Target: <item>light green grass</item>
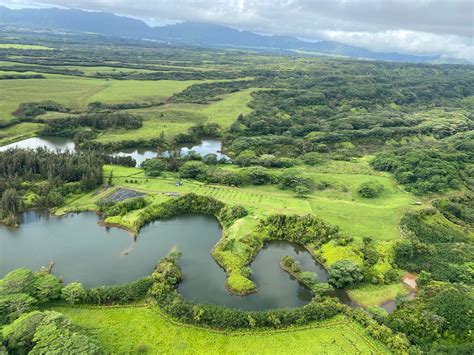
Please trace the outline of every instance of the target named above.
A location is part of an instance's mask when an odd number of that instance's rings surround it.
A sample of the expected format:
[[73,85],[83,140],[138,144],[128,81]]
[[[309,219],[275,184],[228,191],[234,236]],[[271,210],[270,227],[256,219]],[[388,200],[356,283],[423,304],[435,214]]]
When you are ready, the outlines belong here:
[[201,82],[196,80],[186,81],[160,80],[156,81],[141,81],[137,80],[115,81],[111,80],[106,83],[106,88],[88,97],[87,102],[92,102],[97,101],[110,103],[163,100],[183,90],[189,86]]
[[[233,187],[217,185],[207,185],[194,181],[185,181],[184,186],[175,187],[176,176],[153,178],[145,178],[142,169],[130,168],[127,172],[136,174],[139,184],[124,183],[126,178],[114,171],[115,180],[116,184],[151,192],[178,192],[187,193],[191,192],[216,198],[227,203],[243,205],[252,211],[253,216],[260,218],[274,213],[297,214],[315,214],[330,223],[339,226],[341,230],[357,238],[371,237],[375,240],[386,241],[392,241],[400,238],[399,221],[403,214],[411,207],[416,198],[399,187],[391,177],[387,176],[353,174],[331,174],[319,173],[317,169],[304,167],[304,172],[317,182],[322,180],[330,182],[335,187],[322,191],[316,191],[304,199],[298,197],[290,190],[281,190],[276,186],[257,186]],[[378,199],[366,199],[359,197],[355,191],[360,184],[373,179],[384,185],[385,191]],[[366,172],[370,174],[373,170],[368,166]],[[106,167],[106,177],[110,168]]]
[[37,50],[53,50],[53,48],[45,46],[39,45],[34,45],[18,44],[0,43],[0,49],[10,49]]
[[375,306],[379,306],[388,301],[393,300],[398,296],[404,296],[408,294],[412,291],[409,287],[402,282],[386,285],[375,285],[369,284],[361,286],[355,289],[348,289],[347,292],[351,300],[364,307]]
[[137,130],[109,130],[96,139],[103,143],[116,142],[127,140],[131,140],[140,141],[158,138],[162,131],[167,139],[184,132],[194,125],[202,123],[217,123],[224,129],[228,129],[240,114],[247,114],[252,110],[247,106],[251,99],[251,94],[254,89],[243,90],[243,91],[223,96],[222,100],[211,103],[207,105],[187,104],[172,104],[151,108],[135,110],[129,110],[129,112],[140,115],[144,118],[143,127]]
[[87,104],[96,101],[108,103],[131,102],[158,101],[163,100],[197,82],[193,81],[119,81],[57,75],[45,75],[48,79],[9,80],[3,81],[0,87],[0,121],[13,118],[12,113],[18,109],[20,103],[34,101],[51,100],[61,103],[74,110],[83,110]]
[[213,331],[201,328],[181,325],[170,321],[155,310],[146,307],[94,308],[68,307],[57,307],[54,309],[69,317],[76,323],[90,330],[98,339],[108,354],[142,353],[155,354],[159,353],[174,354],[276,354],[280,353],[307,354],[380,354],[389,353],[382,345],[370,337],[361,326],[340,316],[329,320],[311,324],[306,327],[277,331],[256,331],[244,333],[233,332],[227,333]]
[[43,125],[38,123],[21,123],[16,125],[5,128],[0,129],[0,146],[6,145],[17,141],[33,137],[40,131]]

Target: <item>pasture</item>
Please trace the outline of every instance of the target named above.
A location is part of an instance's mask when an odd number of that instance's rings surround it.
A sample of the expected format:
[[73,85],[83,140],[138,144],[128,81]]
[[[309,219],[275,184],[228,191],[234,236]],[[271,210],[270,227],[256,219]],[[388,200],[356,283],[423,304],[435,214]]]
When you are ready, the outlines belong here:
[[298,327],[273,331],[231,332],[220,332],[198,327],[180,324],[169,319],[157,310],[143,306],[130,307],[55,307],[54,310],[61,312],[72,319],[75,323],[84,327],[97,337],[107,353],[147,353],[151,354],[162,353],[197,354],[205,353],[210,354],[264,354],[287,353],[291,349],[292,353],[305,354],[381,354],[390,353],[382,345],[370,337],[363,327],[343,317],[339,316],[329,320],[310,324],[304,327]]

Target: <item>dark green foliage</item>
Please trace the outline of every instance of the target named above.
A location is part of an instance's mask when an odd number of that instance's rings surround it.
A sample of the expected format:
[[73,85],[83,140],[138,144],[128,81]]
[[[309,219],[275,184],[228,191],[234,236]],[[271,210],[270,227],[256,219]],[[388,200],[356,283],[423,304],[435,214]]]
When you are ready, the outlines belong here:
[[474,227],[474,195],[469,192],[462,196],[455,196],[448,198],[437,200],[434,204],[441,213],[447,218],[455,223],[472,227]]
[[193,126],[188,129],[188,133],[181,133],[176,135],[173,139],[173,143],[176,145],[182,144],[193,143],[205,138],[216,138],[220,137],[222,133],[218,124],[214,123],[210,123],[206,124],[200,124]]
[[14,112],[14,115],[20,118],[34,118],[47,112],[68,112],[68,109],[63,105],[50,100],[45,101],[21,103],[17,111]]
[[463,186],[463,179],[460,175],[459,172],[465,169],[466,163],[471,159],[465,152],[446,148],[448,147],[433,147],[424,148],[403,148],[390,153],[379,153],[371,163],[374,168],[379,170],[392,172],[399,183],[404,185],[412,192],[420,195],[437,192],[441,192],[451,189],[455,189]]
[[468,337],[474,328],[474,297],[468,292],[453,288],[449,288],[442,291],[428,301],[428,309],[444,319],[443,328],[457,337],[462,338]]
[[11,294],[0,295],[0,326],[9,323],[13,321],[23,314],[31,311],[35,309],[37,304],[36,299],[27,294],[23,293],[9,293]]
[[302,216],[296,215],[273,215],[261,221],[257,227],[257,231],[266,233],[270,240],[285,240],[305,245],[312,244],[321,245],[338,236],[339,232],[338,227],[332,227],[313,215],[306,215]]
[[62,284],[61,280],[57,277],[49,273],[43,271],[36,274],[36,280],[34,284],[34,294],[37,300],[41,303],[47,302],[51,300],[55,300],[59,298],[61,293]]
[[284,256],[281,261],[281,264],[291,272],[296,274],[301,272],[301,266],[298,261],[297,261],[293,258],[289,256]]
[[282,189],[290,189],[294,191],[299,195],[304,195],[314,190],[315,186],[314,181],[310,178],[306,177],[304,173],[300,171],[294,170],[288,170],[283,173],[279,178],[279,187]]
[[43,75],[39,74],[3,74],[5,75],[0,75],[0,80],[4,80],[23,79],[45,79],[47,78]]
[[129,129],[129,130],[141,128],[143,119],[140,117],[125,113],[112,113],[107,112],[103,113],[92,113],[75,116],[71,116],[47,121],[47,125],[43,132],[45,135],[74,136],[78,129],[86,127],[97,130],[104,130],[108,128],[118,128]]
[[46,316],[46,314],[39,311],[34,311],[23,315],[17,319],[14,323],[8,326],[5,331],[5,344],[9,351],[13,353],[26,353],[32,349],[34,345],[33,341],[34,335],[38,326]]
[[143,167],[145,171],[145,175],[152,177],[160,176],[162,172],[166,170],[167,166],[166,162],[164,160],[158,159],[148,159],[142,163],[142,167]]
[[61,293],[61,298],[67,302],[71,304],[74,304],[81,303],[86,300],[87,294],[87,292],[79,282],[73,282],[69,284],[62,288]]
[[134,210],[142,209],[147,206],[146,200],[142,197],[136,197],[132,198],[129,198],[123,201],[117,203],[111,202],[102,203],[99,208],[100,212],[104,215],[104,217],[118,216],[118,215],[122,216]]
[[415,272],[419,272],[423,270],[430,273],[433,279],[454,282],[463,282],[469,284],[474,284],[474,274],[472,264],[472,255],[474,255],[474,246],[466,234],[452,226],[440,222],[441,216],[433,209],[416,212],[410,212],[404,215],[401,221],[401,226],[407,231],[411,232],[411,237],[397,243],[395,247],[395,262],[400,267]]
[[113,286],[104,286],[91,289],[87,291],[86,302],[89,303],[101,305],[108,304],[125,304],[143,299],[146,295],[153,283],[152,277],[145,277],[128,284]]
[[151,206],[143,211],[141,215],[142,223],[143,225],[157,219],[164,219],[189,213],[204,213],[218,217],[224,207],[224,203],[221,202],[210,197],[201,196],[190,193],[176,199],[172,199],[157,206]]
[[247,216],[248,212],[245,208],[239,205],[236,205],[232,206],[226,206],[222,209],[221,210],[218,217],[224,225],[224,226],[229,227],[236,220],[244,217]]
[[350,260],[339,260],[329,266],[328,270],[329,274],[329,283],[333,285],[338,288],[341,288],[355,285],[363,280],[362,272],[360,268]]
[[74,325],[69,319],[57,312],[46,311],[44,312],[34,312],[26,314],[7,327],[5,331],[5,342],[8,350],[13,353],[46,354],[44,353],[59,354],[101,354],[103,353],[96,341],[91,338],[80,328]]
[[251,87],[252,81],[242,80],[237,81],[213,82],[212,83],[196,84],[191,86],[179,93],[174,95],[172,98],[172,102],[186,102],[191,103],[206,104],[220,99],[219,96],[237,92],[243,89]]
[[202,162],[198,161],[189,161],[185,163],[179,168],[180,177],[185,178],[190,178],[194,179],[201,180],[205,179],[205,176],[207,169],[206,165]]
[[457,354],[456,349],[461,349],[468,344],[473,325],[473,309],[474,301],[471,292],[466,286],[439,282],[430,282],[423,286],[417,297],[411,301],[406,301],[400,304],[393,313],[386,318],[385,323],[394,330],[404,332],[413,343],[418,345],[422,350],[433,353]]
[[357,192],[361,197],[366,198],[375,198],[379,196],[384,190],[384,186],[381,184],[375,181],[371,181],[362,184],[358,187]]
[[[15,217],[17,213],[31,207],[42,208],[50,208],[63,204],[65,195],[92,190],[101,184],[103,179],[102,170],[103,161],[100,155],[90,152],[82,153],[62,152],[54,152],[43,148],[39,148],[35,150],[11,149],[0,153],[0,192],[1,196],[0,213],[0,220],[14,217],[13,222],[16,222]],[[38,197],[28,206],[22,204],[20,200],[25,192],[34,192]]]

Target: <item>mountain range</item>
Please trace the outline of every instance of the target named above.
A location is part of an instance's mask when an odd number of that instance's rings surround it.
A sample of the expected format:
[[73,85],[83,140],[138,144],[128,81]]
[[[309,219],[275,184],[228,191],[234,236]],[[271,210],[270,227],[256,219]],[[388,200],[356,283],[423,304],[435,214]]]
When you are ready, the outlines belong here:
[[25,9],[13,10],[0,5],[0,26],[7,26],[26,27],[35,29],[62,30],[77,32],[95,33],[105,35],[157,40],[177,44],[195,45],[207,47],[227,47],[268,51],[288,51],[304,53],[310,55],[332,55],[363,59],[380,60],[419,63],[434,63],[442,61],[444,63],[459,63],[464,61],[436,56],[424,56],[396,53],[382,53],[333,41],[327,41],[307,42],[291,36],[264,35],[213,24],[193,22],[184,22],[172,25],[151,27],[142,21],[128,17],[102,12],[95,12],[72,9],[46,8],[38,9]]

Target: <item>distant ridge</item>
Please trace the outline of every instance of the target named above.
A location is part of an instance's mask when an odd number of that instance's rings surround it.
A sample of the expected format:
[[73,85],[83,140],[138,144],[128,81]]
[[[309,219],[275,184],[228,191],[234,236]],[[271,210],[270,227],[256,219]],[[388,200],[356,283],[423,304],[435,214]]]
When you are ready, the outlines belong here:
[[423,56],[395,53],[382,53],[333,41],[306,42],[290,36],[264,35],[213,24],[193,22],[185,22],[167,26],[151,27],[142,21],[128,17],[120,16],[110,13],[56,8],[12,10],[0,5],[0,26],[13,26],[40,29],[56,30],[60,29],[76,32],[90,32],[105,35],[121,36],[164,41],[179,44],[197,45],[206,47],[232,47],[276,51],[280,50],[289,51],[296,51],[309,55],[334,55],[353,58],[418,63],[465,63],[465,61],[437,56]]

